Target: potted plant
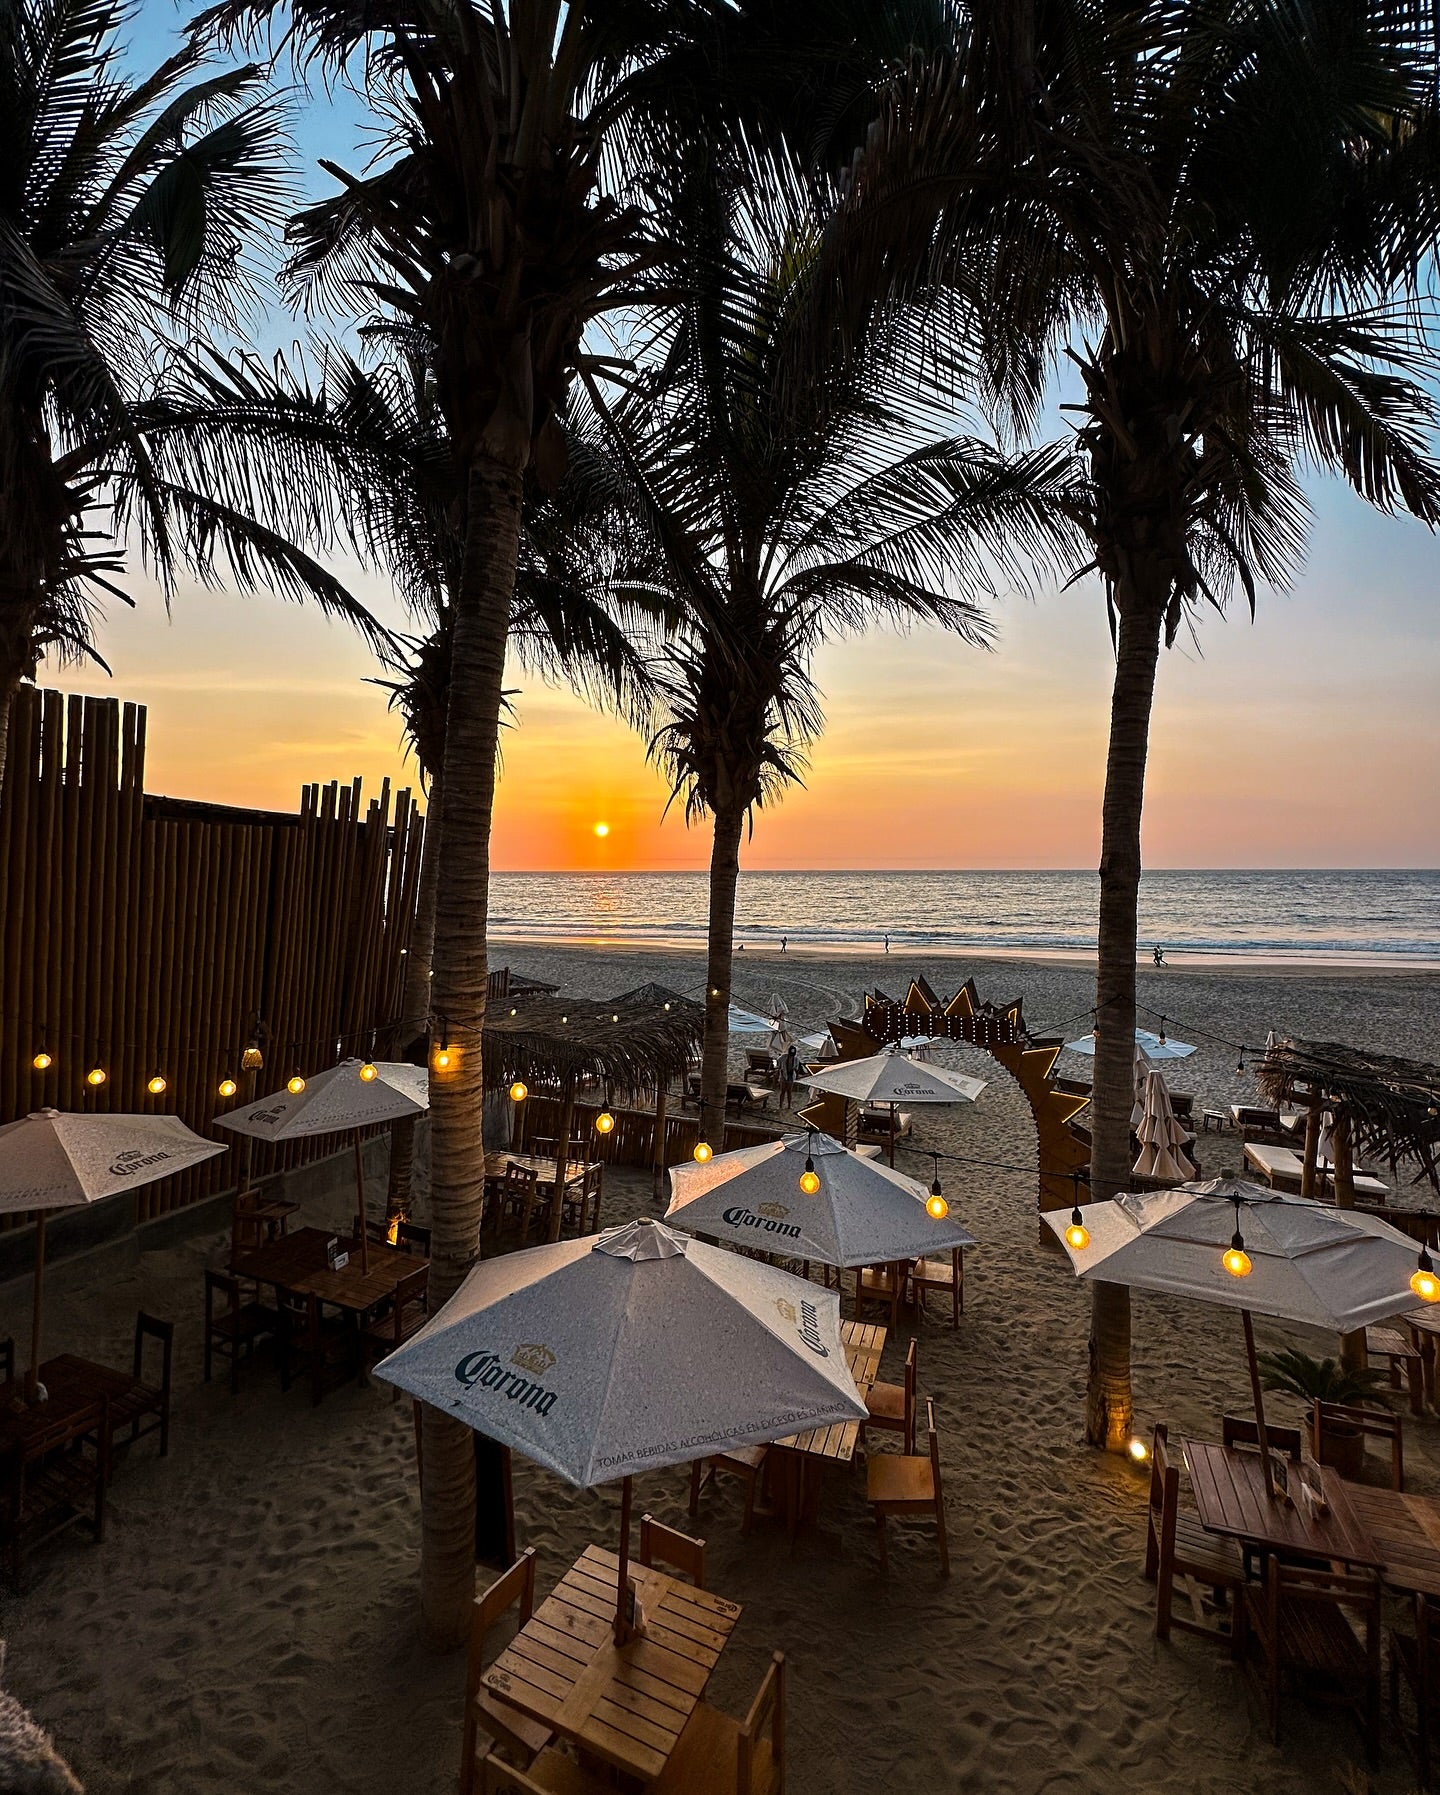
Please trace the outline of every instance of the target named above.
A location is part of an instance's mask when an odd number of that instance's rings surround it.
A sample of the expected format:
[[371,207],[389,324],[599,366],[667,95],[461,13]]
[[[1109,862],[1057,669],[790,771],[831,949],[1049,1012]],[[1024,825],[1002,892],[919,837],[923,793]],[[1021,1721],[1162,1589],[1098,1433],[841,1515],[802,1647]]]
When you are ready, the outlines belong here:
[[1359,1477],[1364,1462],[1364,1436],[1359,1428],[1332,1419],[1322,1434],[1318,1424],[1318,1404],[1322,1402],[1351,1406],[1388,1406],[1388,1389],[1382,1372],[1373,1368],[1346,1368],[1333,1358],[1316,1359],[1296,1349],[1258,1355],[1265,1388],[1295,1395],[1308,1404],[1304,1421],[1310,1430],[1314,1455],[1318,1463],[1330,1465],[1346,1477]]

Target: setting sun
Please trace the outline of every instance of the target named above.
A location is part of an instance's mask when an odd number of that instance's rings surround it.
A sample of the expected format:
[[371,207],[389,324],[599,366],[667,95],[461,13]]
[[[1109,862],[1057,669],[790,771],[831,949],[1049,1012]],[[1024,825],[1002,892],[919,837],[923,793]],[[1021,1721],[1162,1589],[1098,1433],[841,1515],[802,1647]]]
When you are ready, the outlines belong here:
[[593,827],[593,832],[596,837],[603,838],[608,836],[610,832],[610,826],[607,822],[601,821],[595,823]]

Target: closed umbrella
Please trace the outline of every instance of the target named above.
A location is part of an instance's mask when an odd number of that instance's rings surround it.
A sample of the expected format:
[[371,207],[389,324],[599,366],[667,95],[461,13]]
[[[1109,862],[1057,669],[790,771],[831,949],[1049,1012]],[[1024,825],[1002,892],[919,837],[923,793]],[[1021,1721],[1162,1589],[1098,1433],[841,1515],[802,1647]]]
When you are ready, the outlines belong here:
[[737,1445],[763,1443],[814,1427],[866,1418],[839,1339],[839,1295],[645,1219],[610,1228],[597,1237],[551,1243],[484,1261],[422,1330],[377,1367],[377,1375],[585,1489],[623,1479],[616,1637],[622,1634],[632,1476],[639,1472],[701,1458]]
[[1157,1192],[1131,1193],[1075,1209],[1068,1220],[1062,1212],[1046,1212],[1044,1219],[1061,1240],[1079,1277],[1210,1302],[1241,1310],[1267,1486],[1272,1489],[1260,1382],[1251,1317],[1256,1313],[1346,1334],[1415,1308],[1416,1299],[1440,1300],[1440,1284],[1423,1249],[1417,1258],[1415,1243],[1379,1218],[1354,1210],[1341,1210],[1233,1178],[1220,1178]]
[[[952,1216],[942,1195],[935,1200],[936,1215],[926,1210],[932,1196],[920,1182],[851,1152],[829,1135],[798,1135],[719,1155],[706,1164],[678,1164],[670,1172],[672,1197],[666,1219],[693,1232],[842,1268],[891,1263],[976,1244],[974,1237]],[[817,1185],[811,1193],[800,1184],[807,1172]]]
[[428,1108],[427,1069],[389,1062],[371,1062],[350,1058],[304,1081],[300,1091],[286,1089],[215,1118],[216,1125],[250,1137],[274,1143],[344,1132],[352,1132],[357,1186],[358,1232],[363,1266],[368,1269],[368,1239],[365,1223],[365,1195],[360,1130],[425,1113]]
[[225,1152],[225,1146],[202,1138],[173,1115],[58,1112],[47,1108],[0,1127],[0,1213],[37,1212],[30,1368],[27,1374],[27,1397],[34,1402],[38,1397],[46,1217],[48,1211],[88,1205],[162,1178]]
[[1159,1071],[1150,1071],[1145,1080],[1145,1097],[1138,1135],[1142,1148],[1132,1171],[1136,1176],[1179,1183],[1196,1176],[1196,1168],[1186,1152],[1189,1137],[1174,1114],[1165,1080]]
[[898,1104],[949,1104],[975,1100],[986,1087],[985,1082],[933,1064],[916,1062],[893,1048],[862,1059],[843,1062],[806,1076],[801,1080],[813,1089],[865,1103],[889,1104],[891,1112],[890,1164],[894,1164],[895,1140],[895,1114]]

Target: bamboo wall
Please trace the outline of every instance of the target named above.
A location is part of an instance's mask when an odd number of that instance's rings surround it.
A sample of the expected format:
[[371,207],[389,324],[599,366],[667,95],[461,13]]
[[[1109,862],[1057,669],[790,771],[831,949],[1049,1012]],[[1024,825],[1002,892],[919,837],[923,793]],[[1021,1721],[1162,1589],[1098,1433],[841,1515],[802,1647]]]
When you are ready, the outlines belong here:
[[[0,1123],[40,1108],[178,1113],[195,1130],[233,1141],[230,1153],[134,1194],[139,1221],[168,1212],[235,1184],[244,1146],[210,1127],[213,1115],[250,1095],[239,1058],[258,1017],[266,1065],[255,1076],[255,1095],[279,1087],[296,1067],[308,1074],[335,1062],[337,1051],[385,1054],[399,1050],[386,1027],[397,1014],[420,864],[423,821],[406,790],[365,802],[360,784],[304,787],[298,814],[246,811],[146,796],[144,711],[139,705],[23,688],[13,703],[0,816],[0,879],[5,905],[0,946]],[[334,1149],[323,1141],[282,1149],[254,1147],[257,1175]],[[236,1099],[220,1099],[216,1087],[227,1074],[240,1082]],[[31,1063],[43,1044],[55,1063],[42,1074]],[[85,1078],[97,1060],[108,1076],[97,1090]],[[168,1083],[159,1097],[145,1087],[158,1071]]]

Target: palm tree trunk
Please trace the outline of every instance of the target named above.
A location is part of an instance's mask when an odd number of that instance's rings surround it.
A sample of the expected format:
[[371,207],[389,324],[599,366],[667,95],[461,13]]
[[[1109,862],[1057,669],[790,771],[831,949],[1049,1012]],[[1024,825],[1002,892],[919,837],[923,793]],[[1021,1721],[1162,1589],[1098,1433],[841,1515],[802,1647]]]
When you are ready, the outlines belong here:
[[707,973],[701,1085],[700,1137],[718,1151],[723,1151],[728,1070],[729,1029],[728,1020],[732,975],[735,906],[739,867],[739,852],[744,823],[744,807],[734,806],[715,811],[709,890]]
[[[444,766],[444,816],[438,857],[430,1015],[447,1030],[452,1062],[444,1075],[431,1071],[432,1184],[430,1289],[432,1310],[450,1299],[477,1258],[484,1191],[482,1042],[488,969],[487,940],[489,861],[506,642],[521,530],[522,474],[482,454],[473,461],[468,474],[465,552],[456,604]],[[423,1409],[423,1452],[421,1597],[422,1629],[428,1643],[440,1649],[455,1649],[467,1640],[474,1589],[474,1457],[471,1430],[428,1405]]]
[[[1094,1069],[1091,1109],[1091,1199],[1107,1199],[1124,1190],[1130,1182],[1138,904],[1141,863],[1141,826],[1149,726],[1156,677],[1163,609],[1138,597],[1126,604],[1120,615],[1103,808]],[[1130,1301],[1127,1287],[1099,1283],[1093,1286],[1086,1435],[1091,1444],[1123,1452],[1134,1428],[1130,1368]]]
[[[443,771],[438,769],[431,774],[415,919],[408,953],[398,1038],[402,1050],[428,1028],[442,812]],[[408,1219],[411,1207],[411,1182],[416,1118],[406,1118],[392,1124],[387,1209],[389,1219]]]

